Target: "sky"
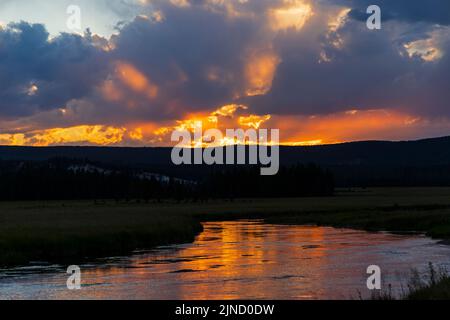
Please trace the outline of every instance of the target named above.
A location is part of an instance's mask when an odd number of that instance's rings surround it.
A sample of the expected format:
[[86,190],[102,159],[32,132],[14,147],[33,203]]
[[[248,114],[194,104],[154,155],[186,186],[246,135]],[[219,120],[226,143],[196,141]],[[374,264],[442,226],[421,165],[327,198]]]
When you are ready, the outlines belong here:
[[[364,140],[407,140],[450,135],[450,0],[230,0],[0,0],[0,145],[25,145],[36,146],[59,145],[171,146],[170,136],[174,130],[193,129],[199,120],[205,129],[264,128],[280,130],[281,145],[312,145]],[[373,3],[381,7],[382,29],[373,31],[366,27],[367,7]],[[80,9],[80,29],[69,28],[67,21],[73,18],[73,12],[66,9],[74,5]]]

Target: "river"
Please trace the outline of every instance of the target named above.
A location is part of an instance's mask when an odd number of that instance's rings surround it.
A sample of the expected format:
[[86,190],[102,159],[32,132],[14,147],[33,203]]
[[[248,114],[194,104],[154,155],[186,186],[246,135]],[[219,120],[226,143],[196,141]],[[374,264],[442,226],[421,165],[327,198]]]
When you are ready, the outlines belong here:
[[444,268],[450,266],[450,247],[423,236],[413,235],[397,235],[386,233],[372,233],[356,230],[309,226],[274,225],[253,221],[213,222],[204,223],[204,230],[193,243],[167,246],[144,252],[137,252],[127,257],[114,257],[98,260],[94,263],[81,265],[81,290],[68,290],[66,282],[69,275],[65,273],[67,266],[53,265],[38,262],[26,267],[0,270],[0,299],[354,299],[370,297],[371,292],[367,289],[366,282],[368,276],[366,272],[369,265],[379,265],[382,273],[382,285],[386,289],[390,283],[396,292],[407,285],[412,267],[421,271],[426,270],[429,261]]

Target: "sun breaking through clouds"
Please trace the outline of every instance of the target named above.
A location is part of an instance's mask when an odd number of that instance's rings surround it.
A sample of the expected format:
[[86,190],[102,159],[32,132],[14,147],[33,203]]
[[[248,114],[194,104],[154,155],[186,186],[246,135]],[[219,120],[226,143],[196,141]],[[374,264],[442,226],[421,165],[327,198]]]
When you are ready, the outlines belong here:
[[269,128],[280,129],[281,143],[285,145],[310,145],[372,139],[409,139],[445,135],[450,133],[449,91],[450,73],[450,3],[445,0],[433,0],[426,4],[429,10],[422,10],[423,2],[416,0],[378,1],[383,13],[383,29],[375,31],[367,29],[365,8],[372,3],[367,0],[261,0],[145,1],[141,0],[79,1],[83,29],[72,32],[66,26],[68,1],[39,0],[34,2],[16,0],[0,2],[0,145],[90,145],[147,146],[171,145],[170,135],[173,130],[192,127],[199,120],[205,128]]

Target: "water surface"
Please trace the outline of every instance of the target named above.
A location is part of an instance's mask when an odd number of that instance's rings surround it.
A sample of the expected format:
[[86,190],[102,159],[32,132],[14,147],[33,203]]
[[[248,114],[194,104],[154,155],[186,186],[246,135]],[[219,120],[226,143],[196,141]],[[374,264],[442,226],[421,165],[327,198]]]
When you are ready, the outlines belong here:
[[450,266],[450,247],[422,236],[406,236],[323,227],[272,225],[256,221],[236,221],[232,222],[204,222],[204,230],[196,239],[194,243],[164,247],[126,257],[102,259],[93,264],[81,265],[82,275],[82,289],[73,291],[66,288],[67,275],[63,266],[51,266],[38,263],[30,267],[0,270],[0,299],[353,299],[357,299],[360,293],[364,298],[370,294],[366,287],[366,270],[369,265],[381,266],[384,287],[391,283],[395,289],[406,285],[412,267],[424,271],[430,261],[439,266]]

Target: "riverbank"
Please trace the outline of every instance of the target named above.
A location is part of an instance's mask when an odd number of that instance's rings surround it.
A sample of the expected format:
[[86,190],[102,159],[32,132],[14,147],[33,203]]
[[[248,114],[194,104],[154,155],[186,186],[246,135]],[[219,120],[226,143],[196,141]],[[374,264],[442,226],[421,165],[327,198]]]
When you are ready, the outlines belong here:
[[420,288],[413,290],[407,295],[406,300],[450,300],[450,277],[447,276],[440,279],[434,283],[430,283]]
[[75,264],[100,257],[126,255],[137,249],[177,243],[192,242],[197,234],[202,231],[202,226],[192,215],[183,213],[180,206],[177,210],[171,209],[169,214],[164,207],[160,206],[158,210],[151,210],[149,205],[126,204],[118,205],[107,203],[97,205],[87,202],[54,202],[52,203],[4,203],[0,205],[0,267],[22,265],[34,261]]
[[436,268],[436,266],[430,262],[429,263],[428,272],[424,275],[420,275],[419,271],[415,269],[411,269],[411,277],[408,283],[402,287],[404,291],[400,296],[393,294],[391,286],[389,289],[374,293],[371,300],[417,300],[421,301],[428,300],[450,300],[450,275],[447,270],[440,268]]
[[128,254],[136,249],[147,249],[155,246],[176,243],[191,242],[202,230],[201,221],[245,219],[263,219],[269,223],[296,224],[314,224],[326,226],[345,227],[374,231],[407,232],[420,232],[439,239],[450,239],[450,188],[384,188],[361,190],[339,190],[336,196],[324,198],[272,199],[254,199],[200,203],[119,203],[108,201],[100,203],[86,202],[40,202],[0,203],[0,266],[7,266],[25,264],[31,261],[47,261],[73,264],[81,260],[113,255]]

